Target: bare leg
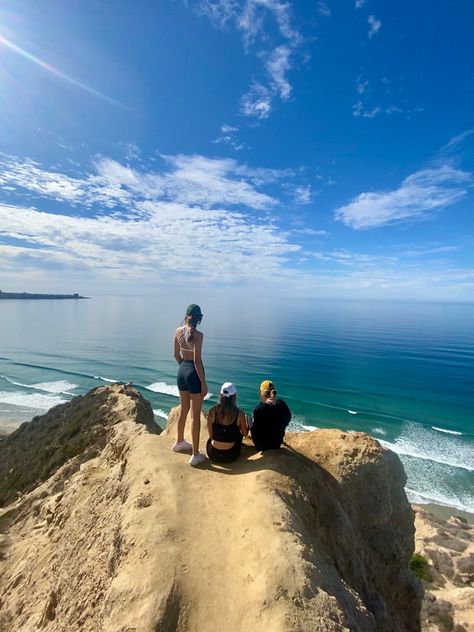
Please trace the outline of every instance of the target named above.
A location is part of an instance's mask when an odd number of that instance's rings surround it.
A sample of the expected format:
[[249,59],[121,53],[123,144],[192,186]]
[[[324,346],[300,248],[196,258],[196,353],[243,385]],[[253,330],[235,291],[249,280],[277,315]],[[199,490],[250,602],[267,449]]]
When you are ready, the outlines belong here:
[[190,395],[192,407],[191,409],[192,421],[191,429],[192,437],[192,450],[193,456],[199,452],[200,424],[200,417],[203,399],[200,393]]
[[182,442],[184,439],[184,435],[185,425],[187,417],[190,407],[190,395],[189,391],[179,391],[180,401],[180,415],[177,424],[177,442]]

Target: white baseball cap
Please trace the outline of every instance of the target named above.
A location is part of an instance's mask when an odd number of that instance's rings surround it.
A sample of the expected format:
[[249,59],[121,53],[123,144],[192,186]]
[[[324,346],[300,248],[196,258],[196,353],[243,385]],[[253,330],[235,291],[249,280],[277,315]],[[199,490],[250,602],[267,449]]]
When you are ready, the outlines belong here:
[[222,386],[220,390],[220,394],[226,397],[230,397],[237,394],[237,390],[234,384],[230,382],[225,382]]

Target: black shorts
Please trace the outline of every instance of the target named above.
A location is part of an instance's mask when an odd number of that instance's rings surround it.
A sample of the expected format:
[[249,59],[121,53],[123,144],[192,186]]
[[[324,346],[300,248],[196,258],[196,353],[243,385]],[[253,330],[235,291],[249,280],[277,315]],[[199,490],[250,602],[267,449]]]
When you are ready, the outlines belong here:
[[239,434],[238,438],[234,444],[230,449],[226,449],[222,450],[214,447],[210,438],[208,440],[206,446],[206,450],[209,458],[212,462],[219,463],[229,463],[235,461],[239,457],[241,450],[243,436]]
[[177,386],[180,391],[188,391],[192,394],[201,394],[201,382],[195,368],[193,360],[183,360],[179,366],[177,377]]

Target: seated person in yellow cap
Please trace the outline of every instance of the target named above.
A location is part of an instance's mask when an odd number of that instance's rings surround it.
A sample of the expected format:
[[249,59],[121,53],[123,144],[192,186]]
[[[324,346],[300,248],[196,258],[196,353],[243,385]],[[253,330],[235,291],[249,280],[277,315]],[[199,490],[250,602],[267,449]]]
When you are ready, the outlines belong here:
[[222,385],[220,390],[219,403],[211,408],[208,414],[208,424],[209,438],[207,442],[206,448],[209,459],[213,462],[218,463],[230,463],[238,458],[240,454],[243,436],[247,436],[248,430],[245,413],[237,407],[236,396],[237,398],[237,390],[233,383],[227,382]]
[[284,439],[286,429],[291,419],[291,413],[286,403],[282,400],[277,398],[277,392],[273,384],[270,380],[264,380],[260,386],[260,402],[255,408],[253,412],[253,424],[251,428],[251,435],[255,446],[258,450],[263,451],[270,449],[278,449],[281,445]]

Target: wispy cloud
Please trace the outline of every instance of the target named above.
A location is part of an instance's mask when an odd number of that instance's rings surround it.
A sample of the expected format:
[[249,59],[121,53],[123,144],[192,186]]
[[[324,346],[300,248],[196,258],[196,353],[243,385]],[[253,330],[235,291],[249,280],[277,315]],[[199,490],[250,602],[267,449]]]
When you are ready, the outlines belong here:
[[238,137],[239,127],[226,124],[223,124],[220,129],[220,133],[212,142],[216,144],[224,144],[230,146],[233,150],[239,151],[245,148],[246,144],[240,141]]
[[474,129],[467,129],[453,137],[449,140],[447,144],[442,147],[437,153],[437,157],[443,159],[447,157],[451,157],[455,153],[459,152],[460,147],[464,144],[467,139],[474,135]]
[[208,208],[220,205],[243,205],[256,209],[267,209],[278,203],[274,198],[258,189],[255,184],[262,185],[289,173],[248,167],[230,158],[210,158],[198,155],[179,155],[162,157],[171,168],[166,172],[141,172],[106,157],[97,157],[94,162],[95,172],[81,178],[43,168],[35,161],[5,157],[0,162],[0,184],[20,187],[27,192],[77,205],[83,205],[89,208],[98,205],[106,209],[127,208],[138,200],[158,200],[189,204],[198,204]]
[[303,205],[310,204],[312,201],[312,194],[311,185],[304,186],[296,186],[294,189],[294,200],[296,204]]
[[278,93],[281,99],[285,102],[290,97],[291,91],[291,86],[287,78],[287,73],[291,67],[290,59],[291,55],[291,49],[286,45],[281,45],[272,51],[266,63],[266,67],[271,79],[271,84],[274,91]]
[[379,105],[371,109],[366,109],[364,105],[360,99],[352,106],[353,116],[357,118],[359,117],[366,118],[374,118],[379,114],[383,112]]
[[[352,112],[354,117],[359,118],[374,118],[380,115],[404,115],[408,120],[417,113],[422,112],[424,108],[420,105],[414,106],[409,105],[405,100],[402,104],[398,103],[392,103],[395,97],[392,83],[388,77],[384,77],[379,80],[373,80],[369,81],[360,73],[356,79],[356,88],[357,100],[352,106]],[[400,88],[395,92],[400,93]]]
[[[293,59],[304,42],[303,36],[293,23],[292,6],[289,2],[278,0],[202,0],[195,5],[200,13],[206,15],[216,27],[221,29],[233,27],[242,34],[243,42],[247,51],[255,50],[257,57],[263,61],[264,76],[253,79],[249,89],[240,99],[240,111],[245,116],[260,119],[268,118],[272,110],[274,99],[279,98],[283,101],[289,100],[292,88],[287,75],[294,65]],[[271,19],[276,26],[276,36],[268,26]],[[319,11],[329,11],[327,5],[320,1]]]
[[319,14],[325,17],[331,17],[332,13],[327,4],[321,0],[320,0],[317,5],[317,9]]
[[360,9],[366,4],[366,0],[355,0],[355,7],[356,9]]
[[467,193],[467,186],[471,180],[471,173],[455,169],[448,165],[437,168],[421,170],[407,177],[397,189],[391,191],[367,192],[359,195],[346,205],[337,209],[335,213],[336,219],[355,229],[365,229],[378,227],[397,222],[421,219],[436,210],[455,203]]
[[[249,167],[234,160],[181,155],[163,157],[165,167],[162,171],[136,170],[105,157],[95,159],[93,171],[80,177],[49,170],[31,160],[3,157],[0,173],[0,183],[14,189],[16,197],[22,194],[33,199],[46,210],[39,210],[28,204],[4,204],[0,206],[0,269],[9,270],[14,259],[17,269],[27,264],[41,268],[45,264],[92,271],[101,277],[153,279],[158,274],[162,279],[185,278],[191,261],[199,262],[194,274],[202,280],[218,279],[223,280],[256,278],[258,269],[282,271],[288,255],[299,250],[300,246],[290,242],[287,235],[268,214],[280,201],[264,190],[270,184],[275,185],[292,176],[291,171]],[[64,211],[48,209],[48,199],[64,205]],[[258,215],[265,212],[265,221]]]
[[272,97],[270,92],[267,87],[258,82],[254,81],[251,86],[249,91],[242,96],[240,101],[241,111],[245,116],[254,117],[260,119],[268,118],[272,109]]
[[381,20],[377,19],[374,15],[369,15],[368,20],[370,27],[368,34],[369,39],[373,38],[379,31],[381,27],[382,23]]

